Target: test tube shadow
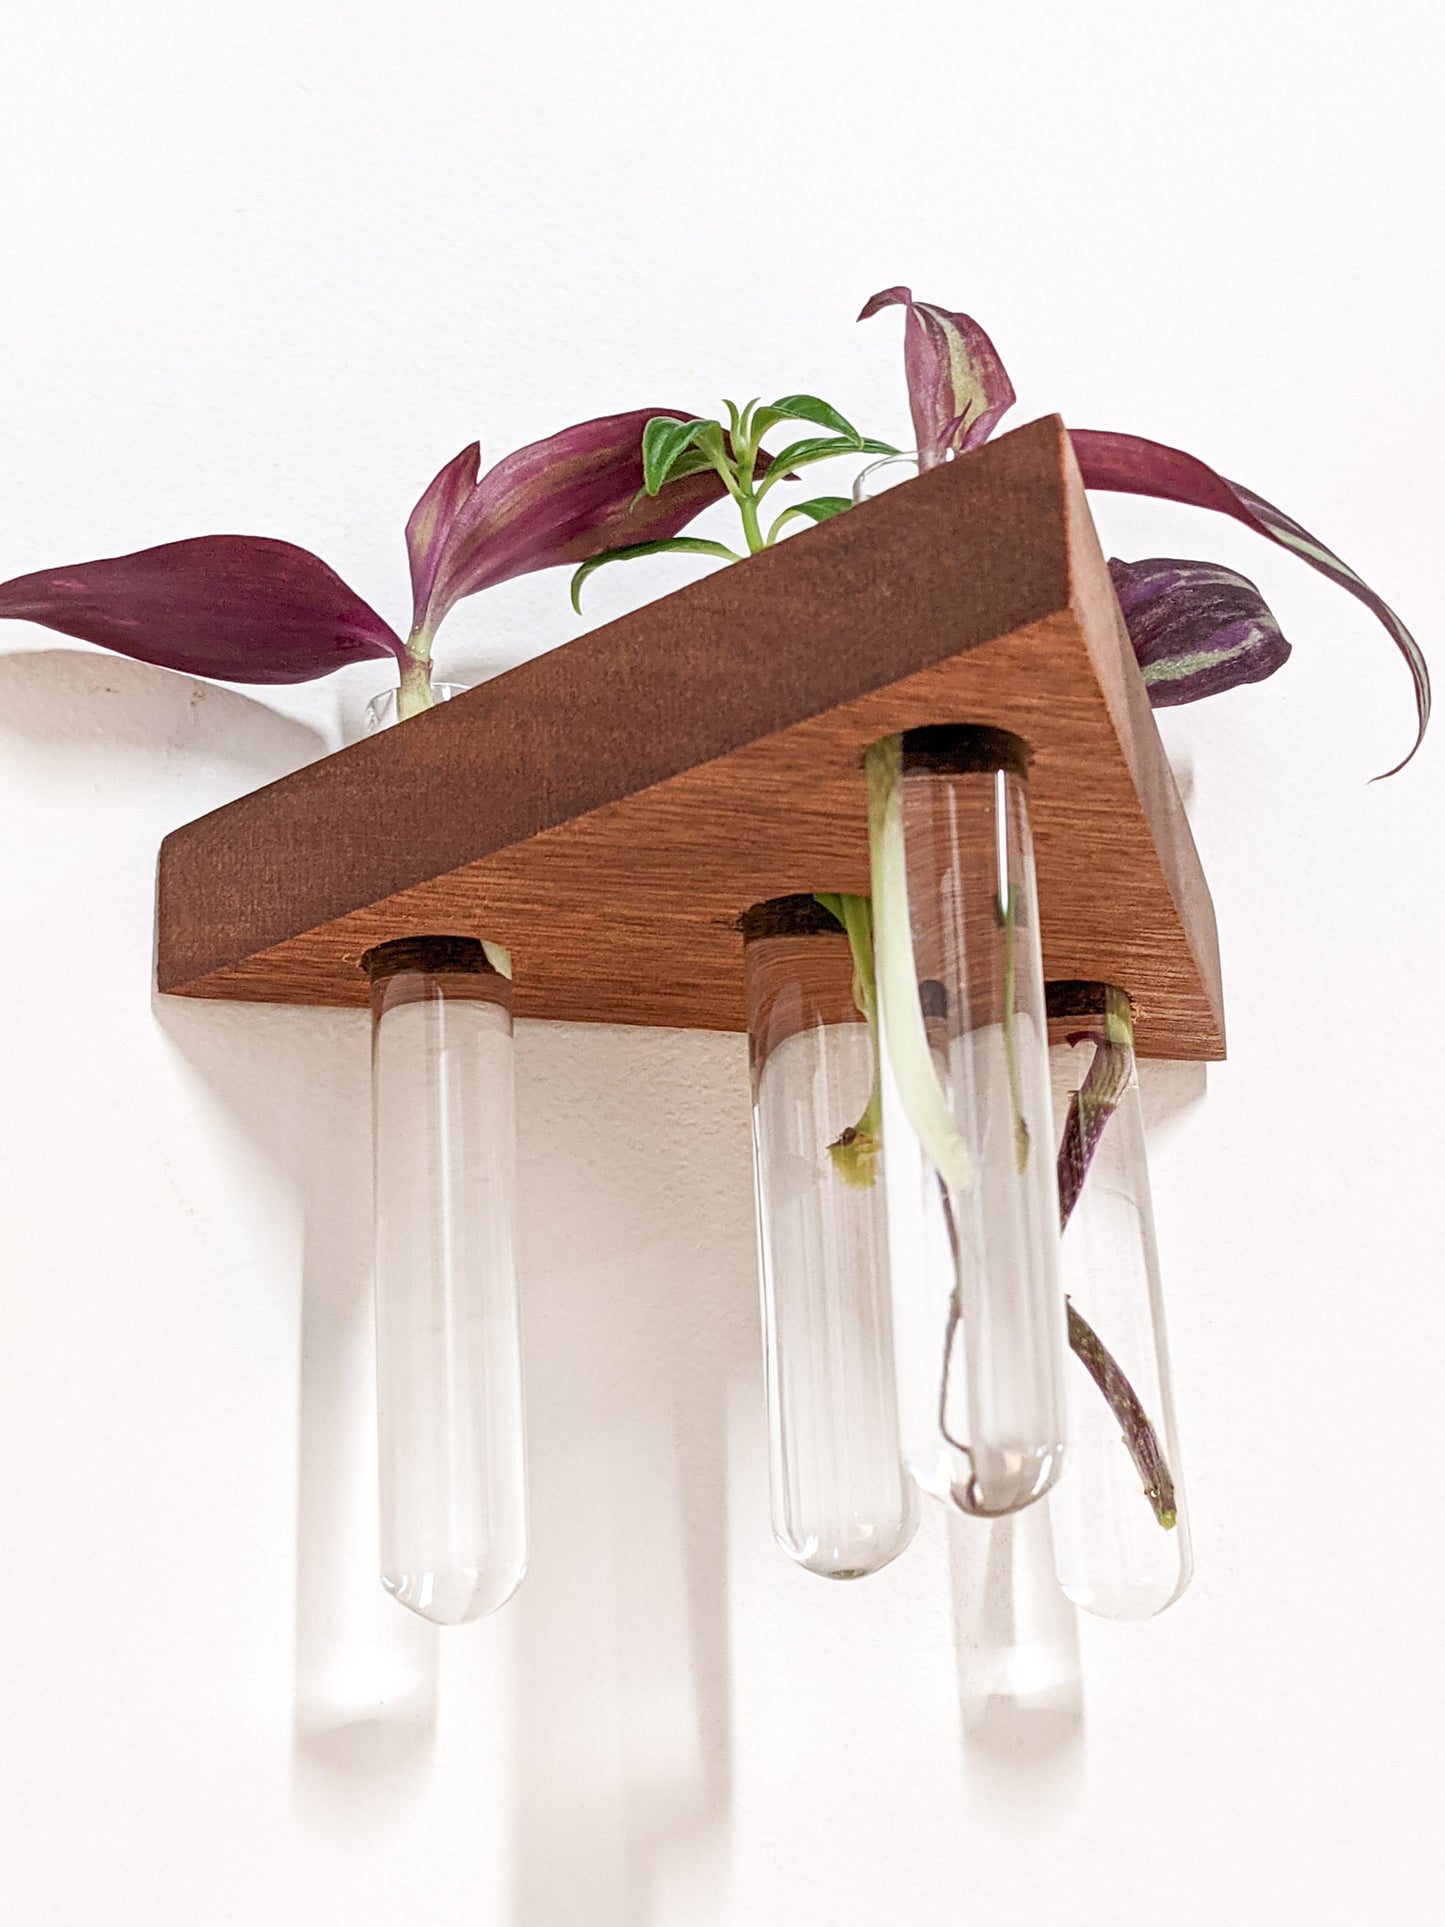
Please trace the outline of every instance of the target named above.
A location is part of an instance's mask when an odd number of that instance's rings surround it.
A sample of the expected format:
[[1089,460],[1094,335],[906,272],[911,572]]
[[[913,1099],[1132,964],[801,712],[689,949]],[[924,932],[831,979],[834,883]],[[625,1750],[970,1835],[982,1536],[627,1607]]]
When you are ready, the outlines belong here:
[[298,1297],[299,1330],[294,1592],[293,1753],[298,1764],[347,1781],[387,1774],[428,1756],[437,1707],[437,1638],[434,1630],[384,1595],[378,1576],[373,1332],[371,1312],[370,1088],[367,1019],[359,1012],[284,1009],[156,999],[157,1019],[173,1045],[241,1123],[271,1169],[300,1204],[303,1226]]
[[369,1212],[332,1214],[323,1199],[308,1209],[303,1284],[298,1428],[294,1669],[294,1738],[297,1757],[330,1773],[350,1777],[379,1775],[429,1752],[437,1705],[438,1632],[385,1594],[378,1578],[374,1339],[371,1311]]
[[1017,1513],[991,1520],[949,1515],[949,1544],[961,1719],[966,1745],[1006,1754],[1018,1762],[1056,1758],[1073,1750],[1083,1738],[1083,1697],[1076,1611],[1056,1582],[1047,1500],[1041,1500]]
[[[746,1073],[738,1042],[553,1025],[518,1029],[534,1103],[519,1121],[533,1562],[514,1607],[517,1644],[515,1915],[527,1927],[585,1919],[594,1927],[623,1927],[671,1916],[704,1867],[725,1863],[731,1822],[732,1753],[728,1594],[728,1412],[737,1375],[756,1370],[756,1298],[747,1161]],[[716,1069],[697,1062],[707,1052],[728,1059],[739,1098],[715,1117]],[[640,1104],[672,1128],[639,1127]]]

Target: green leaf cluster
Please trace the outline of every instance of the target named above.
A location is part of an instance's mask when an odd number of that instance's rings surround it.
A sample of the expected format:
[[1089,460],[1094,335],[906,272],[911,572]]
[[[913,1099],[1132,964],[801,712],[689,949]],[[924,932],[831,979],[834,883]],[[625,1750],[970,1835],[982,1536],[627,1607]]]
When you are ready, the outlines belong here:
[[[755,553],[772,545],[795,522],[822,523],[852,506],[847,496],[823,495],[787,506],[764,528],[760,506],[779,481],[796,481],[799,469],[847,455],[888,455],[898,453],[892,445],[866,437],[838,410],[820,397],[797,393],[764,405],[757,398],[740,407],[732,401],[723,402],[727,419],[655,417],[646,424],[642,438],[643,487],[638,496],[656,497],[670,484],[711,469],[739,510],[747,553]],[[589,559],[576,570],[571,583],[573,607],[580,610],[580,592],[587,578],[604,564],[667,552],[709,555],[724,560],[741,560],[740,553],[724,544],[685,536],[619,547]],[[775,453],[763,447],[763,438],[782,423],[799,423],[827,432],[799,437]]]

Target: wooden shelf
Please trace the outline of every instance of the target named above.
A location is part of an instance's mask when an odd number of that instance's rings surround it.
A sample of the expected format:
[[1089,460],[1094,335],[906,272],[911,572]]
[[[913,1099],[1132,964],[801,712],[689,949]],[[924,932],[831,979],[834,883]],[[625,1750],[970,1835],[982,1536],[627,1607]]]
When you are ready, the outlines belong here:
[[1222,1005],[1212,904],[1115,601],[1066,433],[1051,417],[529,662],[406,724],[370,738],[173,832],[161,848],[157,972],[161,990],[204,998],[360,1005],[368,992],[357,962],[370,943],[412,933],[485,935],[512,948],[520,1016],[740,1030],[744,1026],[737,915],[752,902],[792,891],[867,889],[866,810],[860,756],[872,739],[925,721],[989,722],[1027,739],[1046,969],[1050,976],[1115,980],[1134,996],[1140,1052],[1195,1060],[1223,1056]]

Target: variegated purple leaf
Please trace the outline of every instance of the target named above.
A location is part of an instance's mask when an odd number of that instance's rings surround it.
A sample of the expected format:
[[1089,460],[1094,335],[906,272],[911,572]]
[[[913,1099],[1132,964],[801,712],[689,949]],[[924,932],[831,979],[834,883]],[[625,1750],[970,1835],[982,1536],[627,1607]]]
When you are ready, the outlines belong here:
[[1363,603],[1385,627],[1409,666],[1413,679],[1417,713],[1417,735],[1409,754],[1387,774],[1394,774],[1412,759],[1423,739],[1431,709],[1431,683],[1422,651],[1400,618],[1360,577],[1298,523],[1252,491],[1225,479],[1203,462],[1177,449],[1131,435],[1102,431],[1073,430],[1070,435],[1086,488],[1138,494],[1214,510],[1227,514],[1294,553]]
[[0,616],[32,621],[146,662],[187,673],[231,682],[277,684],[313,680],[365,658],[402,657],[403,645],[391,628],[318,557],[292,544],[267,538],[226,535],[189,539],[114,558],[36,572],[0,585]]
[[480,448],[474,441],[439,472],[417,503],[405,527],[413,592],[413,630],[421,630],[454,518],[477,484]]
[[1111,559],[1108,567],[1152,707],[1189,703],[1270,676],[1287,661],[1291,648],[1255,584],[1233,570],[1209,563],[1168,558],[1154,558],[1132,562]]
[[[649,408],[589,421],[522,448],[492,467],[452,510],[434,564],[424,605],[419,605],[417,629],[429,639],[453,605],[463,597],[522,574],[560,564],[577,563],[614,548],[671,538],[726,491],[716,472],[699,472],[669,481],[655,498],[643,494],[642,434],[647,423],[664,414],[690,419],[686,411]],[[443,475],[459,468],[460,456]]]
[[877,293],[864,305],[858,320],[865,320],[890,305],[905,306],[905,370],[914,429],[922,464],[926,467],[944,459],[949,452],[962,453],[985,442],[1015,399],[1014,388],[988,335],[972,317],[914,300],[909,288],[898,286]]

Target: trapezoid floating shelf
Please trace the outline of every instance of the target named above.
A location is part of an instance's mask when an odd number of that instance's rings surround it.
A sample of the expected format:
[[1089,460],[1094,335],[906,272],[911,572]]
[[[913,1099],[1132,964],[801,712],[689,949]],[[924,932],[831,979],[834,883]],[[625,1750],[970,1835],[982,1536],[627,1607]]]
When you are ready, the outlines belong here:
[[993,724],[1021,735],[1032,748],[1031,795],[1046,975],[1118,983],[1132,995],[1141,1054],[1211,1060],[1225,1051],[1217,940],[1208,890],[1111,586],[1066,432],[1051,416],[522,665],[404,725],[369,738],[172,832],[161,847],[157,973],[160,990],[202,998],[363,1006],[370,992],[359,960],[371,945],[412,934],[476,934],[512,948],[519,1017],[743,1030],[740,913],[755,902],[800,891],[868,889],[863,749],[877,737],[942,720]]

